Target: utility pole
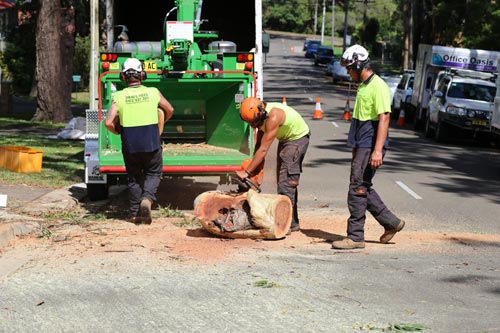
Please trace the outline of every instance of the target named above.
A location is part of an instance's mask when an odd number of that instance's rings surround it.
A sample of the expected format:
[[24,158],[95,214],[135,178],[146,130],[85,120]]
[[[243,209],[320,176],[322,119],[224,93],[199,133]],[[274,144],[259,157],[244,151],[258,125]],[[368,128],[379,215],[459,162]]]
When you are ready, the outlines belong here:
[[97,64],[99,45],[99,21],[98,23],[99,13],[98,9],[99,7],[99,0],[91,0],[90,6],[91,16],[91,41],[90,60],[90,64],[89,95],[89,107],[92,111],[97,109],[97,87],[98,69],[96,65]]
[[324,41],[324,37],[325,21],[325,15],[326,11],[325,2],[327,0],[323,0],[322,22],[321,35],[321,43],[322,45]]
[[313,33],[315,37],[316,36],[317,26],[317,20],[318,4],[318,0],[316,0],[315,3],[315,7],[314,24],[314,29]]
[[343,51],[347,50],[346,49],[347,36],[348,20],[348,0],[345,0],[344,3],[344,9],[345,15],[344,24],[344,28],[343,45]]
[[405,0],[403,4],[403,25],[404,29],[403,50],[403,70],[405,70],[409,68],[409,52],[410,38],[409,11],[409,3],[408,5],[409,0]]
[[334,11],[335,5],[335,0],[332,0],[332,15],[331,32],[331,36],[332,50],[334,47],[334,33],[335,13],[335,9]]
[[112,51],[113,49],[113,45],[115,37],[114,36],[114,21],[113,8],[114,8],[113,4],[113,0],[106,0],[106,21],[107,43],[107,51]]
[[413,28],[414,30],[413,23],[414,7],[415,3],[414,0],[410,0],[410,6],[409,27],[409,38],[408,59],[408,68],[410,69],[414,69],[413,58]]

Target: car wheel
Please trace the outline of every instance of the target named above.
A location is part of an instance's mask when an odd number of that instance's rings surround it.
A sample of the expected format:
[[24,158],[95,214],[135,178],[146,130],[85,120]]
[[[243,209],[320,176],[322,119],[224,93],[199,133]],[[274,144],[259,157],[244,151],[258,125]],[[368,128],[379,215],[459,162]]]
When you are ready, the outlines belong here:
[[425,130],[424,128],[425,137],[427,138],[431,138],[433,134],[432,128],[431,127],[430,120],[428,117],[427,120],[425,124]]
[[438,122],[436,129],[435,138],[437,142],[444,142],[448,135],[448,130],[447,125],[441,122]]
[[391,115],[390,115],[392,119],[398,119],[399,117],[400,110],[395,108],[394,107],[392,104],[392,110]]

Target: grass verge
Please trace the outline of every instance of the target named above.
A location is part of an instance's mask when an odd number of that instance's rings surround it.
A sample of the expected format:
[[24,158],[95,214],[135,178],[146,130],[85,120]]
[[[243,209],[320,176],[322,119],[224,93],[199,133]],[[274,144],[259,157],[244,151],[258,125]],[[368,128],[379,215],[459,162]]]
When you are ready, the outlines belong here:
[[42,151],[42,171],[39,173],[19,173],[0,168],[0,179],[2,179],[2,184],[23,184],[42,187],[57,188],[68,186],[75,183],[82,182],[84,177],[83,164],[84,141],[79,141],[52,139],[47,138],[49,134],[55,134],[65,126],[61,124],[40,123],[11,118],[0,118],[0,146],[20,146],[38,149]]

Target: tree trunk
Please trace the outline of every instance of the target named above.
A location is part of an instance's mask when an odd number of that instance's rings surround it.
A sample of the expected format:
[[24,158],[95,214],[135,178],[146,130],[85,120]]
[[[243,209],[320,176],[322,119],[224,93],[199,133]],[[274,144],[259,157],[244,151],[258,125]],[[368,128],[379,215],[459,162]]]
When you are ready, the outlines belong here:
[[37,109],[33,119],[35,121],[51,121],[55,123],[66,122],[72,117],[71,110],[72,68],[72,58],[74,50],[74,9],[71,7],[65,7],[61,6],[61,1],[57,0],[42,0],[40,3],[40,10],[37,23],[36,44],[36,53],[37,57],[36,66],[37,96]]
[[[292,206],[289,198],[283,195],[265,194],[260,194],[253,190],[240,194],[227,194],[220,192],[207,192],[203,193],[196,198],[194,206],[194,214],[199,220],[204,228],[208,231],[216,235],[224,237],[233,238],[274,239],[279,239],[285,237],[290,227],[292,215]],[[237,213],[232,215],[232,211]]]

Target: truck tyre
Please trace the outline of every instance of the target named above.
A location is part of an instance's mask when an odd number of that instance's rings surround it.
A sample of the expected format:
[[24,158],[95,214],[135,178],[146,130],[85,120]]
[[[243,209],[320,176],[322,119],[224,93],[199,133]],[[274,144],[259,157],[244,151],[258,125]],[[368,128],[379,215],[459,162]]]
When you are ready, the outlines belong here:
[[437,142],[444,142],[448,135],[448,130],[447,125],[441,122],[438,122],[436,129],[435,138]]
[[87,195],[90,201],[97,201],[107,199],[109,194],[109,188],[107,184],[86,184],[87,188]]

